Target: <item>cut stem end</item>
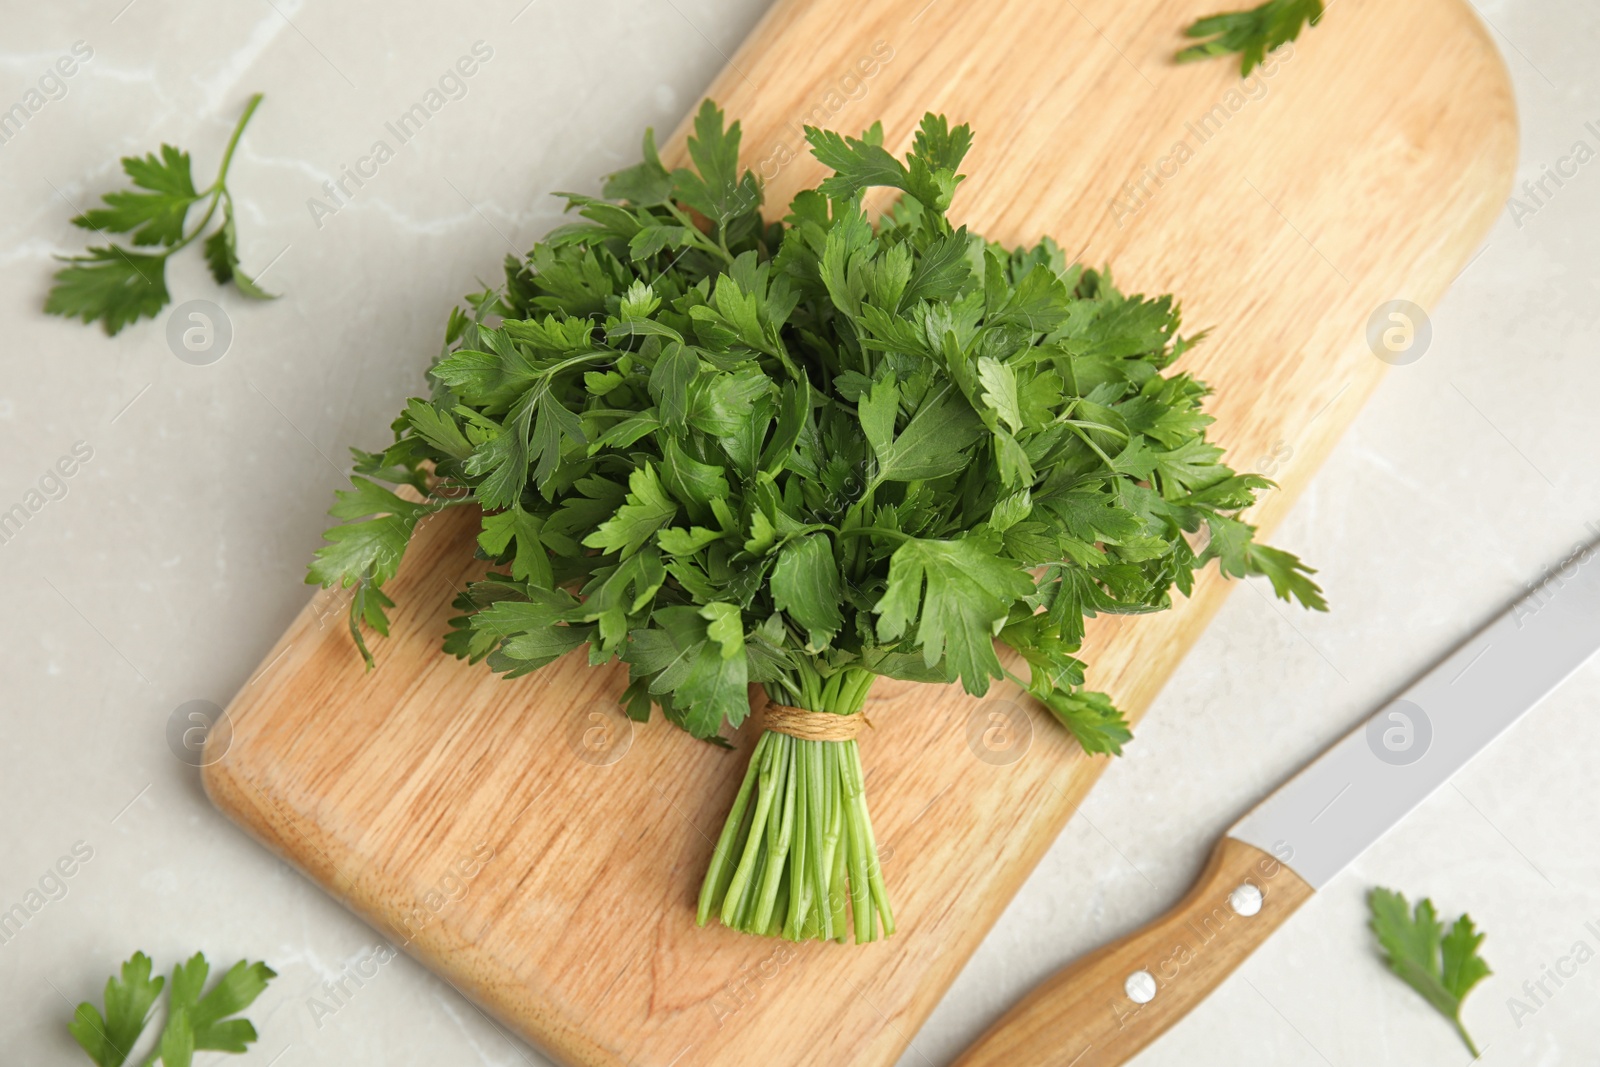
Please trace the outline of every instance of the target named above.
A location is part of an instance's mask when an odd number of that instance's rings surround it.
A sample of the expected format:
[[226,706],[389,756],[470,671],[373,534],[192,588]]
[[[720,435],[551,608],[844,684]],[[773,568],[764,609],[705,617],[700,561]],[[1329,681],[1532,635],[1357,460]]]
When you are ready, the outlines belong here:
[[813,939],[866,942],[893,934],[894,926],[865,799],[864,784],[857,741],[809,741],[769,730],[759,737],[744,779],[718,841],[700,893],[696,920],[703,927],[714,915],[726,926],[743,932],[798,941]]

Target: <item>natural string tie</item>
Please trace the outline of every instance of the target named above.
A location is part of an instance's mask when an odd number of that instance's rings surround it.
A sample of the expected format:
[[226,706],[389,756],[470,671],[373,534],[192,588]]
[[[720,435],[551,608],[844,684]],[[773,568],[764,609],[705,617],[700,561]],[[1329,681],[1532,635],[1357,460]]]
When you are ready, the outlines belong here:
[[764,728],[803,740],[822,741],[847,741],[855,739],[864,725],[870,725],[864,713],[842,714],[818,712],[780,704],[768,704],[765,711]]

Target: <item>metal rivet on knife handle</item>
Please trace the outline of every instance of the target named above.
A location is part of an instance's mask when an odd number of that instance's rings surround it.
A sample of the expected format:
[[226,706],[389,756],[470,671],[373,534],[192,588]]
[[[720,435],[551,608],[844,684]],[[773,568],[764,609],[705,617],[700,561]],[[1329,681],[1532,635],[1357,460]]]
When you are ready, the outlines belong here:
[[1241,884],[1230,893],[1228,899],[1229,905],[1235,913],[1243,917],[1250,917],[1259,913],[1263,903],[1263,895],[1260,889],[1252,883],[1246,882]]

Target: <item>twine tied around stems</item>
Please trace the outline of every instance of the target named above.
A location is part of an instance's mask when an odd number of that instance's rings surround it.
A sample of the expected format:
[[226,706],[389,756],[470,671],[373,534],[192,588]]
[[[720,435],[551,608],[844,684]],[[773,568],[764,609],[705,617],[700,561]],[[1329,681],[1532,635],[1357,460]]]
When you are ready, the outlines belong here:
[[765,729],[803,740],[820,741],[849,741],[857,737],[863,725],[871,725],[864,713],[842,714],[814,711],[770,702],[765,709],[763,725]]

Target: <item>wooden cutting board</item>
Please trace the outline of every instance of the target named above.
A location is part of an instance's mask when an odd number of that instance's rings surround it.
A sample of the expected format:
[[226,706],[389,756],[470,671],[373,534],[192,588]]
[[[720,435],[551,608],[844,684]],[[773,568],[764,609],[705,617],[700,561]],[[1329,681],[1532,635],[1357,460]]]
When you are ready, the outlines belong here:
[[[746,727],[733,754],[697,742],[659,721],[632,728],[613,710],[624,676],[571,657],[532,677],[508,683],[438,652],[477,518],[463,510],[438,516],[422,529],[392,592],[401,608],[368,676],[342,625],[344,597],[318,594],[230,705],[231,735],[214,731],[206,784],[215,804],[381,931],[560,1062],[588,1065],[892,1064],[1103,769],[1007,685],[976,701],[955,688],[880,682],[867,709],[876,727],[862,743],[872,809],[900,932],[870,946],[789,945],[692,924],[698,882],[757,732]],[[1255,513],[1268,528],[1283,514],[1384,372],[1363,337],[1370,314],[1392,298],[1430,305],[1468,261],[1507,194],[1515,159],[1514,108],[1499,54],[1462,0],[1340,0],[1270,73],[1242,86],[1232,59],[1181,67],[1169,63],[1182,27],[1217,0],[779,0],[708,92],[744,123],[746,156],[779,204],[822,172],[801,150],[798,126],[809,121],[855,132],[881,117],[891,148],[903,149],[925,109],[971,122],[978,136],[952,216],[1010,244],[1050,234],[1089,263],[1111,262],[1125,290],[1180,294],[1191,326],[1217,329],[1185,362],[1217,389],[1209,408],[1233,466],[1270,473],[1284,484]],[[1165,615],[1099,620],[1091,626],[1089,678],[1137,718],[1218,606],[1229,586],[1209,574],[1190,601]]]

